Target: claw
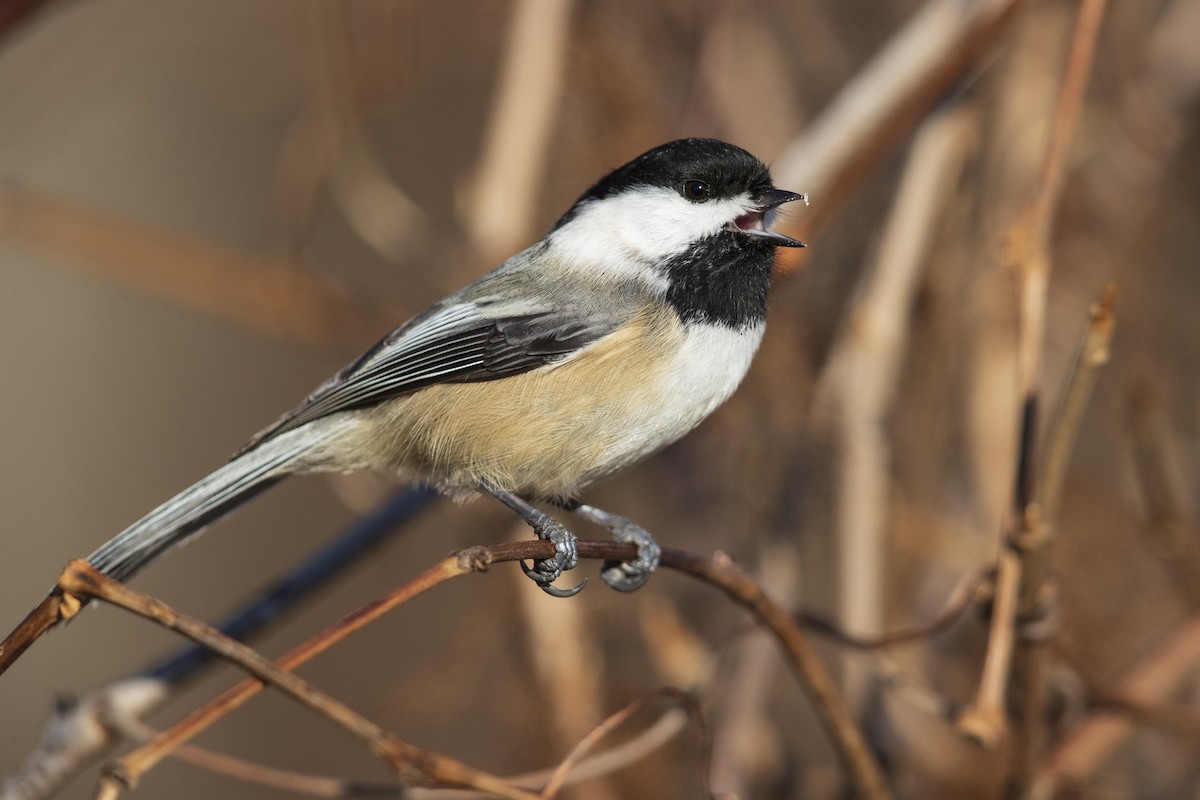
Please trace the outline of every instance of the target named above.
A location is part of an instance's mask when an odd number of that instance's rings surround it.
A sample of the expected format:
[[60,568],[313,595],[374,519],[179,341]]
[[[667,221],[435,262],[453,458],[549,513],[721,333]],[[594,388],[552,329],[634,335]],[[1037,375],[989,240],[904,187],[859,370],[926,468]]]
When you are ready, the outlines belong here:
[[573,587],[566,589],[556,587],[552,585],[542,585],[540,588],[546,593],[557,598],[566,598],[571,597],[581,592],[588,582],[586,577],[582,581]]
[[624,527],[613,532],[617,540],[635,543],[638,548],[638,556],[631,562],[605,561],[602,567],[601,577],[606,584],[615,590],[623,592],[632,592],[642,587],[658,566],[661,556],[661,549],[649,534],[639,527],[633,530]]
[[639,569],[628,563],[616,561],[605,561],[602,566],[601,577],[605,584],[616,591],[625,592],[632,592],[642,587],[647,581],[653,570],[647,569]]
[[639,553],[631,562],[605,561],[602,567],[601,577],[606,584],[617,591],[630,592],[642,587],[660,563],[661,549],[648,532],[627,518],[583,504],[577,504],[573,510],[610,530],[615,541],[635,544]]
[[586,585],[586,579],[568,590],[555,587],[551,584],[560,577],[563,572],[574,568],[578,562],[576,536],[559,522],[531,506],[528,502],[511,492],[500,488],[486,481],[481,481],[480,487],[501,501],[530,524],[538,538],[553,543],[556,552],[551,558],[535,560],[531,566],[523,561],[519,562],[524,573],[548,594],[557,597],[569,597],[579,593]]
[[557,564],[557,560],[553,558],[534,562],[532,568],[524,561],[518,562],[524,573],[549,595],[556,597],[571,597],[580,592],[587,584],[586,577],[577,585],[568,589],[554,587],[551,583],[560,576],[563,570]]

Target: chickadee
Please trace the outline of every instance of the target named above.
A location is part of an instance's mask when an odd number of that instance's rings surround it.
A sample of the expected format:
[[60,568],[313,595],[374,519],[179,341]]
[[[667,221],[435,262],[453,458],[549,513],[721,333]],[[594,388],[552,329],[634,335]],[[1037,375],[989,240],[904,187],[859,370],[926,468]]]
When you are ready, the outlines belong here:
[[634,563],[604,565],[604,581],[625,592],[639,587],[658,564],[659,551],[650,535],[629,520],[577,501],[581,489],[682,437],[721,404],[741,382],[762,337],[775,248],[804,245],[770,228],[780,206],[803,196],[773,187],[766,165],[740,148],[712,139],[684,139],[657,147],[605,176],[579,199],[543,239],[396,329],[247,444],[231,461],[145,516],[90,555],[90,564],[121,581],[265,488],[291,474],[369,469],[436,486],[453,495],[491,494],[524,518],[539,537],[555,543],[556,555],[524,569],[545,591],[562,596],[579,590],[554,588],[552,582],[577,563],[573,533],[529,502],[546,501],[579,513],[639,547]]

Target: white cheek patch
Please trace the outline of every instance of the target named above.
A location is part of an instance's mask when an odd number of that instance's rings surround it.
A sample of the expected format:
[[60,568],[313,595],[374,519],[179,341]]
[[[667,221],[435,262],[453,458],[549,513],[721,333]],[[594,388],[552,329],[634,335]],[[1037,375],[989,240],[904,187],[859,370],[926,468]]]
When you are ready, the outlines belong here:
[[587,203],[580,208],[572,219],[548,237],[551,245],[566,263],[591,270],[600,269],[611,274],[632,274],[658,283],[666,280],[659,275],[649,276],[645,265],[684,252],[695,242],[717,233],[754,206],[746,195],[731,199],[694,203],[668,188],[642,187],[618,195]]

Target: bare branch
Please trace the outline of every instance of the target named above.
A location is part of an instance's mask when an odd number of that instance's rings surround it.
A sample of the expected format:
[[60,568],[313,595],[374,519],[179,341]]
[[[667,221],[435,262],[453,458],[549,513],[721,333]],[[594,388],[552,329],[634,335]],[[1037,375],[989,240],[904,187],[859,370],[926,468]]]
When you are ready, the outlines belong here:
[[600,723],[572,749],[555,770],[542,791],[542,797],[548,800],[555,797],[560,789],[565,785],[569,776],[582,762],[585,756],[605,738],[627,723],[634,715],[652,701],[659,699],[668,699],[685,711],[701,731],[703,763],[699,772],[707,780],[711,743],[711,734],[695,698],[681,690],[665,688],[638,697]]
[[[1135,722],[1126,714],[1104,709],[1091,714],[1074,728],[1060,744],[1054,748],[1044,766],[1038,770],[1032,785],[1031,796],[1037,800],[1048,800],[1062,791],[1083,786],[1098,767],[1105,763],[1135,729]],[[1139,662],[1115,688],[1114,694],[1137,703],[1158,704],[1163,702],[1194,674],[1200,662],[1200,615],[1194,615],[1172,637],[1165,645]]]
[[523,0],[515,4],[498,90],[481,158],[462,217],[470,222],[469,232],[476,247],[490,261],[499,261],[521,245],[532,225],[536,199],[546,161],[545,152],[564,75],[572,1],[545,3],[538,0]]
[[1150,389],[1144,385],[1133,390],[1129,405],[1130,429],[1137,482],[1146,507],[1147,523],[1145,531],[1155,552],[1171,575],[1178,590],[1192,608],[1200,607],[1200,538],[1192,525],[1185,520],[1184,504],[1179,495],[1175,476],[1169,466],[1168,442],[1160,424],[1158,409]]
[[[802,220],[806,231],[818,226],[836,211],[870,169],[916,125],[933,103],[983,59],[1017,13],[1027,5],[1029,0],[983,0],[966,4],[957,0],[930,0],[855,77],[815,121],[777,157],[772,168],[777,184],[809,193],[814,201],[812,212]],[[804,262],[805,251],[785,253],[785,266],[794,267]]]
[[[339,725],[383,759],[407,782],[469,787],[516,800],[533,800],[530,793],[450,757],[412,746],[371,722],[286,669],[273,663],[250,648],[230,639],[205,623],[178,613],[162,602],[131,589],[97,571],[84,561],[72,561],[60,578],[60,585],[68,595],[100,599],[156,622],[215,650],[223,658],[243,668],[264,684],[268,684]],[[174,729],[154,737],[151,741],[106,768],[98,786],[98,795],[115,796],[120,788],[134,785],[143,774],[182,741],[177,731],[187,731],[187,724],[181,724]],[[448,560],[442,564],[442,572],[459,569],[457,560]]]
[[[1024,571],[1028,551],[1022,550],[1019,540],[1028,538],[1041,517],[1034,496],[1039,387],[1046,299],[1050,263],[1049,236],[1062,189],[1067,150],[1072,141],[1092,65],[1095,43],[1106,0],[1085,0],[1081,4],[1036,191],[1024,216],[1008,235],[1009,255],[1019,283],[1018,388],[1022,401],[1020,444],[1010,519],[1002,541],[998,567],[996,595],[987,654],[977,696],[960,721],[960,730],[984,743],[994,746],[1007,733],[1005,705],[1009,684],[1017,614],[1024,601],[1031,601],[1029,608],[1040,599],[1044,577]],[[1031,682],[1022,682],[1027,691],[1035,691],[1036,675]]]
[[[905,358],[911,309],[923,266],[939,219],[956,185],[977,136],[977,118],[970,109],[954,108],[931,117],[919,130],[883,234],[878,259],[860,287],[819,391],[819,414],[836,415],[839,443],[839,476],[837,487],[839,617],[843,625],[871,637],[880,633],[884,625],[885,566],[890,550],[886,534],[890,488],[891,453],[885,428]],[[854,708],[866,698],[869,676],[857,669],[860,662],[847,663],[846,692]]]

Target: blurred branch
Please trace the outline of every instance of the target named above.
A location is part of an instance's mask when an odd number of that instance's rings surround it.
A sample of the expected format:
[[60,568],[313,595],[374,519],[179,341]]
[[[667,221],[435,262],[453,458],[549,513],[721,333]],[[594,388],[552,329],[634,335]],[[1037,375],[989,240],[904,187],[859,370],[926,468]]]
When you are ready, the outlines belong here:
[[[400,261],[425,234],[429,221],[422,209],[391,178],[365,132],[354,86],[354,73],[347,18],[351,11],[351,5],[311,0],[309,7],[310,29],[315,59],[313,126],[325,131],[315,137],[328,146],[328,187],[348,223],[361,239],[383,256],[395,262]],[[291,165],[302,172],[312,160],[307,152]],[[286,189],[280,196],[290,197]]]
[[[802,238],[831,217],[858,184],[891,148],[895,146],[950,87],[988,56],[997,40],[1028,0],[930,0],[855,77],[813,123],[777,157],[771,169],[777,184],[809,193],[814,200],[812,213],[805,215],[803,230],[793,231]],[[785,268],[799,266],[808,255],[789,251],[781,260]]]
[[[315,797],[338,798],[371,797],[408,797],[408,788],[400,783],[376,783],[368,784],[342,778],[302,773],[270,767],[191,745],[181,745],[173,754],[179,760],[210,772],[245,783]],[[157,733],[152,728],[133,720],[121,731],[130,739],[144,741]]]
[[[404,781],[469,787],[515,800],[531,800],[537,796],[450,757],[410,745],[366,719],[286,669],[276,665],[250,648],[221,635],[219,631],[200,621],[178,613],[162,602],[134,590],[98,572],[83,560],[70,562],[58,581],[64,592],[72,596],[100,599],[151,620],[213,649],[223,658],[236,664],[254,676],[342,727],[390,765]],[[97,788],[96,798],[112,798],[118,796],[122,787],[130,788],[163,756],[163,742],[179,743],[168,732],[155,737],[146,745],[106,766]]]
[[50,4],[49,0],[6,0],[0,7],[0,38],[10,33],[29,18],[43,6]]
[[538,190],[547,160],[545,156],[563,80],[573,4],[570,0],[548,3],[537,0],[520,0],[515,3],[498,90],[478,166],[461,205],[464,225],[477,249],[490,264],[507,257],[523,243],[532,227]]
[[[1099,371],[1108,363],[1115,322],[1116,287],[1111,283],[1091,308],[1089,322],[1080,340],[1068,374],[1068,383],[1047,434],[1047,444],[1038,470],[1039,480],[1034,492],[1034,499],[1041,512],[1043,539],[1029,544],[1038,546],[1037,557],[1044,561],[1048,556],[1048,545],[1055,529],[1067,468]],[[1034,569],[1035,574],[1045,569]]]
[[[977,695],[959,720],[960,730],[981,742],[994,746],[1006,733],[1005,711],[1018,613],[1036,608],[1042,599],[1046,558],[1032,554],[1042,548],[1036,544],[1048,538],[1034,494],[1041,359],[1044,335],[1046,296],[1050,265],[1049,238],[1061,194],[1067,152],[1075,131],[1093,61],[1094,49],[1106,0],[1082,0],[1036,191],[1027,211],[1008,234],[1009,257],[1019,283],[1019,306],[1017,378],[1022,410],[1017,468],[1014,482],[1013,505],[1001,545],[997,574],[996,593],[986,658]],[[1020,676],[1022,690],[1038,694],[1039,677],[1036,672]],[[1024,740],[1017,747],[1033,746]]]
[[[553,555],[553,545],[537,539],[465,550],[437,564],[408,583],[346,617],[342,621],[290,651],[273,664],[202,623],[184,618],[157,602],[95,573],[85,562],[71,562],[59,583],[65,598],[98,596],[148,616],[216,649],[223,658],[233,660],[254,674],[127,755],[109,772],[108,791],[115,792],[119,783],[136,779],[181,744],[262,690],[267,679],[313,709],[323,709],[400,770],[416,769],[409,760],[420,753],[305,684],[289,672],[410,599],[447,580],[476,571],[486,571],[494,562],[544,558]],[[662,566],[677,569],[718,588],[749,610],[770,630],[785,651],[861,798],[882,800],[890,795],[864,739],[841,700],[831,678],[789,613],[764,594],[756,582],[724,560],[708,559],[677,550],[663,550]],[[630,559],[636,555],[633,545],[580,540],[577,551],[581,558]],[[461,785],[471,780],[483,781],[495,791],[492,780],[451,759],[441,761],[435,777]],[[503,792],[512,787],[502,782]]]
[[708,764],[711,754],[711,733],[695,697],[679,689],[663,688],[637,697],[605,719],[577,743],[554,771],[540,795],[548,800],[555,797],[573,772],[583,761],[587,754],[603,740],[624,725],[637,713],[654,700],[667,699],[686,712],[700,730],[702,746],[699,772],[705,784],[705,795],[712,796],[708,786]]
[[[565,783],[570,785],[616,773],[659,750],[695,720],[690,712],[676,706],[666,711],[653,724],[637,735],[610,749],[584,759],[574,765]],[[553,773],[550,769],[508,778],[513,784],[529,787],[545,785]],[[427,790],[413,793],[413,797],[442,796],[440,790]],[[709,735],[705,727],[701,725],[701,737]]]
[[[597,732],[596,721],[603,719],[604,695],[604,654],[594,635],[598,623],[585,603],[546,603],[539,593],[526,591],[523,584],[516,592],[517,605],[513,609],[518,615],[527,640],[528,657],[540,687],[539,693],[545,710],[543,726],[557,741],[583,743]],[[610,800],[614,797],[609,787],[598,784],[581,788],[581,800]],[[513,539],[522,540],[528,538],[528,526],[520,523],[514,526]],[[524,576],[514,572],[511,580],[525,582]],[[562,779],[557,769],[550,782]]]
[[961,578],[947,598],[941,611],[929,622],[909,628],[871,636],[867,636],[845,630],[826,617],[814,612],[802,611],[797,615],[802,623],[817,634],[826,636],[839,644],[862,650],[876,650],[921,641],[943,631],[964,614],[985,587],[990,587],[993,576],[987,571],[977,571]]
[[721,589],[732,599],[749,609],[767,627],[780,643],[832,742],[844,769],[851,779],[859,797],[869,800],[891,796],[873,756],[828,673],[801,629],[795,623],[788,611],[771,600],[753,580],[724,560],[701,558],[681,551],[663,550],[663,565],[682,570]]
[[[1108,710],[1090,713],[1054,748],[1046,762],[1037,772],[1029,795],[1036,800],[1048,800],[1084,786],[1089,778],[1117,749],[1135,729],[1134,721],[1126,714]],[[1117,686],[1114,692],[1116,696],[1152,706],[1164,702],[1188,679],[1195,674],[1200,662],[1200,613],[1186,622],[1163,647],[1144,658]]]
[[[1091,319],[1077,349],[1068,384],[1047,436],[1047,446],[1038,470],[1038,479],[1031,505],[1037,511],[1026,516],[1035,521],[1021,541],[1023,581],[1020,590],[1018,614],[1035,622],[1047,617],[1056,618],[1050,572],[1051,549],[1056,532],[1056,522],[1066,470],[1098,372],[1108,362],[1114,326],[1115,287],[1110,285],[1091,311]],[[1017,714],[1018,734],[1015,744],[1013,784],[1022,792],[1027,792],[1042,747],[1045,693],[1043,687],[1045,637],[1026,630],[1017,642],[1012,681],[1021,689],[1020,704]]]
[[[198,672],[216,658],[212,650],[195,644],[170,655],[136,675],[118,680],[56,710],[36,748],[27,756],[21,767],[0,783],[0,800],[43,800],[55,794],[101,754],[119,741],[123,730],[135,728],[137,721],[163,705],[184,682],[195,678]],[[340,535],[285,574],[267,583],[262,590],[217,626],[223,634],[238,641],[249,639],[346,571],[430,505],[436,495],[426,490],[403,490],[384,502],[372,513],[353,523]]]
[[248,328],[320,348],[360,345],[386,329],[388,317],[351,300],[335,286],[300,273],[293,265],[270,261],[262,261],[158,231],[28,191],[0,187],[0,239],[47,257],[60,260],[118,283],[193,309],[226,318]]
[[[741,797],[752,796],[755,787],[762,784],[765,775],[779,760],[762,745],[770,741],[769,726],[777,696],[774,691],[779,664],[776,643],[766,636],[749,636],[731,654],[724,669],[730,676],[718,697],[714,698],[714,716],[717,720],[713,749],[712,782],[722,793]],[[763,592],[791,609],[798,605],[803,584],[793,542],[772,538],[761,546],[755,576]]]
[[[955,107],[930,117],[919,129],[884,231],[876,264],[864,278],[818,391],[818,403],[837,420],[839,441],[839,475],[837,486],[839,616],[843,625],[869,636],[878,634],[884,626],[885,565],[891,547],[886,532],[891,490],[888,478],[892,460],[886,428],[905,358],[912,304],[927,255],[939,222],[977,137],[978,122],[973,110]],[[853,707],[865,697],[867,676],[850,666],[845,685]]]
[[[993,649],[994,638],[989,640],[988,660],[985,664],[985,678],[1000,656],[1011,655],[1013,647],[1019,645],[1017,652],[1025,704],[1019,718],[1023,721],[1039,718],[1041,693],[1031,688],[1041,682],[1036,673],[1040,666],[1030,662],[1039,657],[1043,641],[1036,637],[1016,640],[1017,625],[1036,620],[1051,612],[1046,608],[1051,549],[1055,532],[1054,524],[1067,465],[1098,371],[1107,362],[1114,325],[1115,289],[1111,285],[1093,307],[1090,320],[1076,353],[1062,402],[1048,433],[1046,451],[1038,470],[1040,480],[1024,513],[1025,522],[1020,540],[1012,544],[1020,549],[1015,556],[1025,560],[1005,572],[1003,556],[997,575],[991,635],[995,636],[995,619],[1001,612],[995,607],[1003,603],[1003,612],[1011,617],[1000,647]],[[980,705],[965,710],[959,722],[961,729],[986,744],[994,744],[1001,734],[997,729],[972,727],[978,723],[989,724],[990,717],[979,717]],[[987,691],[994,710],[1002,713],[1004,687],[981,681],[980,696]],[[1037,737],[1023,730],[1022,741],[1028,743]],[[1033,754],[1032,750],[1024,754],[1031,769]],[[1031,578],[1026,585],[1020,582],[1022,574]],[[1009,596],[1002,597],[1001,580]],[[997,672],[992,675],[997,681],[1002,675]]]
[[1168,443],[1163,431],[1160,413],[1151,389],[1143,383],[1132,391],[1129,406],[1129,418],[1136,479],[1146,507],[1147,521],[1146,534],[1151,538],[1153,551],[1169,572],[1176,586],[1191,608],[1200,607],[1200,535],[1184,520],[1183,503],[1177,493],[1175,477],[1169,466]]
[[119,742],[132,723],[161,706],[171,693],[164,681],[138,676],[114,682],[69,703],[61,703],[44,728],[38,745],[24,760],[20,767],[0,782],[0,800],[41,800],[55,796],[94,759]]

